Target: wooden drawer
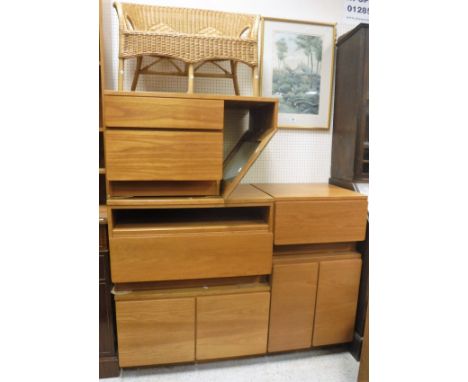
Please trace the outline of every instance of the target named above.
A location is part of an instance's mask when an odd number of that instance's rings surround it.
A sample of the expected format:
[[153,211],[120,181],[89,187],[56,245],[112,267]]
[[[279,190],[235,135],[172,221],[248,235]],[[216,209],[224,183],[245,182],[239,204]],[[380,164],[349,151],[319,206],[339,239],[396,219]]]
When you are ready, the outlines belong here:
[[223,130],[224,108],[224,102],[220,100],[186,99],[180,98],[139,97],[120,95],[105,95],[105,123],[107,127],[165,128],[184,129]]
[[197,331],[196,356],[197,360],[202,360],[241,356],[266,353],[267,343],[268,321],[269,312],[270,293],[266,292],[256,293],[220,296],[197,297]]
[[314,318],[319,264],[318,262],[304,262],[293,264],[277,264],[273,266],[272,285],[272,291],[269,332],[268,351],[273,352],[307,348],[311,347],[313,323]]
[[314,325],[313,346],[318,346],[349,342],[353,339],[360,278],[361,270],[361,259],[349,259],[345,260],[327,261],[320,262],[320,272],[317,295],[316,312]]
[[117,301],[116,306],[119,358],[119,363],[121,367],[141,366],[146,365],[194,361],[195,357],[195,298],[181,298],[179,299],[149,300],[143,301]]
[[290,244],[325,243],[356,241],[364,240],[367,214],[367,200],[363,199],[351,200],[301,201],[277,201],[275,204],[275,244],[279,245]]
[[108,181],[153,181],[157,180],[172,181],[187,181],[218,180],[222,179],[223,153],[223,139],[222,132],[178,131],[165,131],[161,130],[155,131],[119,129],[120,130],[106,130],[106,169]]
[[110,241],[111,275],[113,283],[170,280],[243,276],[271,274],[273,233],[266,231],[249,231],[170,234],[155,235],[137,231],[129,236],[113,236]]

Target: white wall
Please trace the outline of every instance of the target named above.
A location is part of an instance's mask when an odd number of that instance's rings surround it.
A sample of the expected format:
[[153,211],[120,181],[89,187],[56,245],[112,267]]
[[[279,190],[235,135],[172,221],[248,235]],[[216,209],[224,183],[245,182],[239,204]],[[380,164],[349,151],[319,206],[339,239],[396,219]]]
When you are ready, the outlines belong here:
[[[249,171],[243,181],[251,183],[258,182],[283,182],[288,183],[327,182],[330,175],[332,128],[328,130],[292,130],[280,129]],[[344,4],[343,0],[237,0],[139,0],[135,1],[126,0],[122,2],[132,2],[194,8],[201,8],[237,12],[252,13],[272,17],[337,23],[337,36],[341,35],[353,27],[342,23]],[[111,89],[116,89],[117,58],[118,52],[118,29],[117,18],[111,0],[103,0],[103,26],[106,61],[106,88]],[[226,82],[218,86],[226,86],[229,90],[232,85]]]

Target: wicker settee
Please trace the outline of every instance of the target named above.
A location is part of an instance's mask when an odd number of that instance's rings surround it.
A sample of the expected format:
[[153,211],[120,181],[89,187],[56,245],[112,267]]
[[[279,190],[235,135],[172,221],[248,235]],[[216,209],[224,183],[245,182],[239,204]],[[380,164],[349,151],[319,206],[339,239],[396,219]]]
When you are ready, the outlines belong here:
[[[237,65],[240,61],[251,67],[253,72],[252,78],[253,94],[258,95],[258,32],[260,20],[260,16],[205,10],[156,6],[115,2],[114,6],[117,12],[119,20],[119,62],[118,85],[119,90],[123,90],[124,60],[131,58],[136,58],[136,67],[131,88],[135,91],[140,74],[168,74],[188,77],[188,92],[193,94],[194,76],[232,79],[235,92],[239,96],[239,89],[237,75]],[[149,69],[161,61],[169,61],[174,70],[168,73]],[[200,67],[209,62],[217,67],[223,72],[217,73],[203,73],[199,71]],[[143,57],[152,57],[155,61],[143,66]],[[221,65],[220,61],[230,61],[230,71]],[[177,61],[183,61],[182,68]]]

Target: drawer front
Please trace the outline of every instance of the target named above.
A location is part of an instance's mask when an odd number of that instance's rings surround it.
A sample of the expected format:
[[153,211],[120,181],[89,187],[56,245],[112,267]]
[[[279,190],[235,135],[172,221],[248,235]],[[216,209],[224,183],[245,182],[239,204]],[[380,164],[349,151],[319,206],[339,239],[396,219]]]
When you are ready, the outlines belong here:
[[122,96],[105,96],[105,122],[107,127],[163,128],[186,129],[223,130],[224,116],[224,102],[219,100],[184,99],[149,97]]
[[106,168],[108,180],[180,180],[217,180],[222,178],[223,147],[223,137],[221,132],[170,131],[120,130],[106,130]]
[[314,325],[313,346],[318,346],[349,342],[353,339],[361,270],[361,259],[351,259],[347,260],[327,261],[320,262],[320,266],[315,319]]
[[196,356],[197,360],[202,360],[241,356],[266,353],[267,343],[268,321],[269,312],[270,293],[266,292],[220,296],[197,297],[197,333]]
[[272,265],[272,250],[273,238],[270,232],[256,231],[252,232],[201,233],[187,234],[173,234],[153,236],[138,235],[126,237],[110,237],[111,272],[112,281],[116,283],[126,282],[154,281],[243,276],[270,274]]
[[275,244],[281,245],[286,244],[329,243],[335,242],[358,241],[364,240],[367,215],[367,200],[358,200],[352,201],[346,200],[344,201],[310,201],[276,202],[275,211]]
[[119,363],[121,367],[141,366],[146,365],[195,361],[194,351],[195,347],[195,298],[190,298],[138,301],[116,301],[116,315],[119,356]]
[[272,286],[269,339],[268,344],[268,351],[273,352],[307,348],[311,347],[318,275],[318,263],[298,263],[296,264],[290,264],[274,265],[273,269]]

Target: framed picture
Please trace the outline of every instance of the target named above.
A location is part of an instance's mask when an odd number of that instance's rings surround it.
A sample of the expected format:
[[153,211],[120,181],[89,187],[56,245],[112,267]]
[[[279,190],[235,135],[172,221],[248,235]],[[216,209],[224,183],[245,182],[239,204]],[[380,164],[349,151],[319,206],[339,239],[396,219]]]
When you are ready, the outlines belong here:
[[262,18],[261,60],[261,92],[263,96],[271,96],[280,98],[279,107],[278,126],[285,128],[320,129],[328,129],[330,125],[334,59],[335,29],[335,24],[331,24],[271,18]]

